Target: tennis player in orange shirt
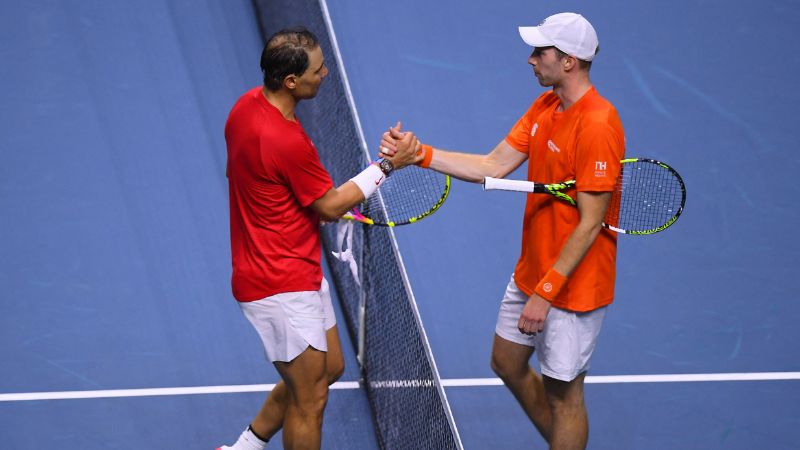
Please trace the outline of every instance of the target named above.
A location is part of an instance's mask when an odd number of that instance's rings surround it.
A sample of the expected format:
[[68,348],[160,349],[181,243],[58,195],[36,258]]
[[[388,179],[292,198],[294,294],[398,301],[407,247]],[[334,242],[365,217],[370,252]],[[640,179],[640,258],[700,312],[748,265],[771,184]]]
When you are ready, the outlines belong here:
[[[500,306],[491,359],[491,366],[512,392],[530,419],[552,449],[584,449],[588,440],[588,422],[583,393],[584,380],[607,307],[613,300],[616,258],[616,235],[601,226],[624,156],[624,132],[616,109],[594,89],[589,74],[592,62],[599,48],[596,32],[586,18],[574,13],[560,13],[549,17],[537,27],[519,27],[522,39],[534,48],[528,60],[540,85],[553,88],[537,98],[504,139],[487,155],[479,155],[447,151],[422,144],[417,164],[467,181],[480,182],[486,177],[505,177],[529,158],[528,179],[545,184],[575,179],[578,192],[569,192],[577,201],[578,209],[545,195],[528,195],[524,218],[521,254]],[[383,135],[380,151],[390,159],[402,134],[399,123]],[[536,348],[541,371],[539,376],[528,363]]]

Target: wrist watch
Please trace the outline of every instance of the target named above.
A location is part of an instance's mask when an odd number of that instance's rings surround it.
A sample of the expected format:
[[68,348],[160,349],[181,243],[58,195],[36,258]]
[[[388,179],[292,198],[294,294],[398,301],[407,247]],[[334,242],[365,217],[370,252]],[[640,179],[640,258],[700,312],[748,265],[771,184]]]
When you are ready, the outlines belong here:
[[378,162],[378,166],[385,176],[388,176],[394,169],[394,167],[391,161],[387,159],[380,159]]

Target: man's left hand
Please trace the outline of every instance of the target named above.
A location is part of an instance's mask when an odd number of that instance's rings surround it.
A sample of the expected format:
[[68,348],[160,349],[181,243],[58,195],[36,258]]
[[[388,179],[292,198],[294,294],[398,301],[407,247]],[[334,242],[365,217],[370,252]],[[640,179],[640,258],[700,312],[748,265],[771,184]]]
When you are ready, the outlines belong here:
[[546,319],[551,305],[547,300],[534,293],[525,304],[518,323],[518,327],[521,333],[528,335],[534,335],[539,332],[543,332],[544,324]]

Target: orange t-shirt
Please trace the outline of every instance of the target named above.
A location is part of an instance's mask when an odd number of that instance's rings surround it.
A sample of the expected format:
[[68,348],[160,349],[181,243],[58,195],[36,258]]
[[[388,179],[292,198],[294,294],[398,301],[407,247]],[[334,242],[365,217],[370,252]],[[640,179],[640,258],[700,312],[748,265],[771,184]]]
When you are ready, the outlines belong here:
[[[518,151],[529,154],[528,179],[540,183],[551,183],[575,180],[578,191],[608,192],[613,190],[620,170],[620,161],[624,156],[624,131],[616,109],[592,87],[575,103],[565,111],[556,111],[561,102],[554,92],[550,91],[540,96],[506,136],[506,142]],[[536,285],[557,260],[563,246],[579,222],[579,212],[577,208],[546,194],[529,194],[524,215],[521,254],[513,275],[517,286],[530,296]],[[591,311],[613,302],[616,258],[616,234],[604,228],[551,305],[573,311]],[[568,194],[576,199],[576,192],[572,190]]]

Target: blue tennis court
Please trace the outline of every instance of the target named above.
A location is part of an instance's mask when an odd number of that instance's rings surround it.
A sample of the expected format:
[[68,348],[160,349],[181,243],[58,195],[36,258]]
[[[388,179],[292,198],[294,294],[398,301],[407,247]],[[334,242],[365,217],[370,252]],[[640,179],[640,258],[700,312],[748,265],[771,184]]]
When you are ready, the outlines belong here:
[[[0,313],[0,447],[19,449],[206,449],[233,442],[260,405],[278,374],[263,358],[260,342],[229,293],[230,266],[223,126],[232,103],[247,89],[261,83],[258,62],[263,39],[252,1],[34,1],[0,6],[0,74],[4,88],[0,94],[0,282],[4,288]],[[590,421],[589,449],[795,449],[800,445],[800,335],[795,325],[800,279],[796,172],[800,169],[792,108],[800,99],[795,83],[800,6],[794,1],[720,1],[655,3],[556,1],[439,2],[339,0],[326,5],[367,144],[375,147],[382,132],[398,120],[434,146],[482,154],[497,144],[541,91],[526,61],[531,49],[518,38],[517,25],[533,25],[556,11],[579,11],[596,26],[602,47],[591,72],[594,84],[619,110],[626,131],[628,155],[662,159],[680,170],[689,191],[686,209],[674,227],[651,237],[620,237],[616,299],[607,316],[586,389]],[[480,190],[480,186],[455,181],[449,199],[436,215],[394,232],[460,437],[465,449],[546,448],[514,399],[488,367],[497,306],[518,257],[524,196]],[[346,353],[347,372],[331,393],[325,419],[323,449],[378,449],[373,419],[343,314],[338,324]],[[293,15],[317,4],[297,1]]]

